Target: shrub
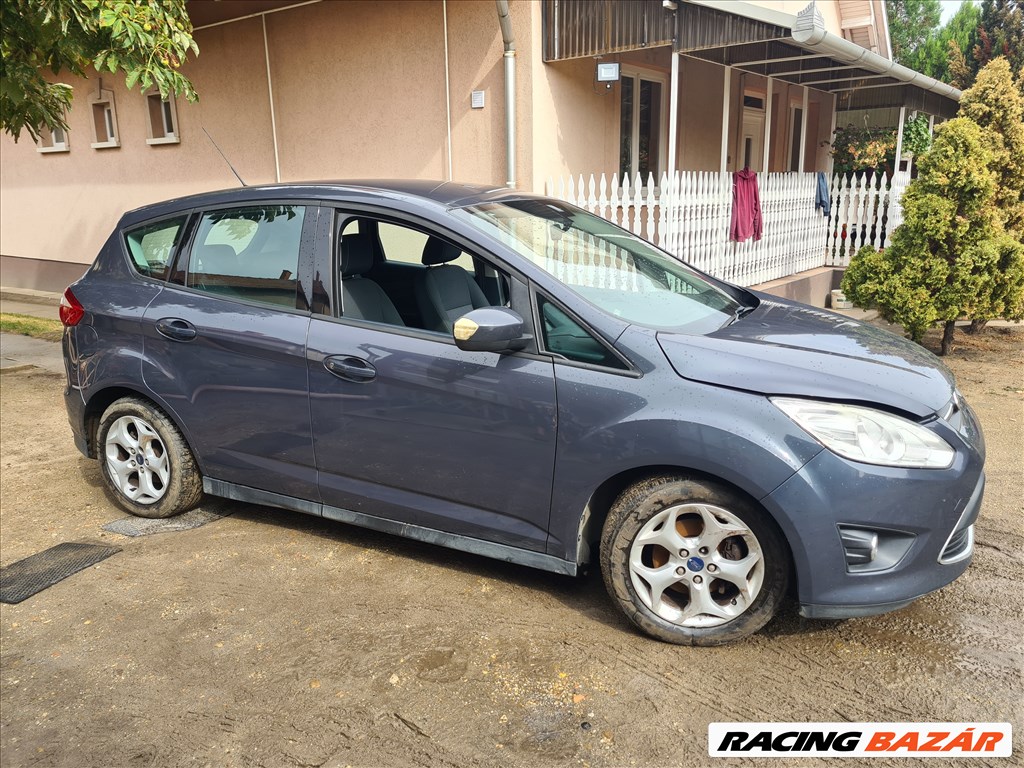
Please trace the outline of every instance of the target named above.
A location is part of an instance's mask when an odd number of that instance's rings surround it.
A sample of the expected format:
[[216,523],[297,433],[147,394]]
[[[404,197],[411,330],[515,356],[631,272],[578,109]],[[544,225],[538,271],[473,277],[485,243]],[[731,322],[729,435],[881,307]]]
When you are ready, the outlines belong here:
[[957,118],[940,127],[932,147],[919,161],[919,177],[909,185],[903,197],[904,223],[894,231],[891,247],[880,253],[868,248],[857,252],[843,280],[843,291],[860,307],[876,307],[887,320],[901,324],[915,341],[920,341],[925,331],[935,322],[945,322],[942,355],[950,351],[956,319],[993,306],[1000,254],[1006,255],[995,243],[1003,232],[995,204],[996,178],[989,166],[992,156],[979,126],[969,119]]

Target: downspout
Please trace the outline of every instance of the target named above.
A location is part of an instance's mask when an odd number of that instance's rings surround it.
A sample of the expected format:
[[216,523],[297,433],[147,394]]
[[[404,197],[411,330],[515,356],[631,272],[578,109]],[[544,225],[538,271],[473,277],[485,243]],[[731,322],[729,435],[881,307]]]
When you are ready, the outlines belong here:
[[496,0],[497,13],[504,46],[505,95],[506,149],[507,177],[506,185],[513,189],[516,185],[516,135],[515,131],[516,117],[515,84],[515,62],[516,50],[507,0]]

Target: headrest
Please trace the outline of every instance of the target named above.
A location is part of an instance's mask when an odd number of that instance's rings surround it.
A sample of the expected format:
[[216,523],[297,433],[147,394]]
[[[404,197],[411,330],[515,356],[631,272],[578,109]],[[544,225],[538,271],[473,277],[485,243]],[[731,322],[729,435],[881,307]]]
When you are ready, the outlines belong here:
[[434,237],[430,237],[427,241],[423,249],[422,256],[422,264],[429,266],[447,263],[453,261],[461,256],[462,250],[455,246],[444,241]]
[[238,261],[235,251],[231,246],[224,244],[213,244],[200,247],[197,251],[197,255],[202,267],[202,271],[207,274],[235,275],[237,271]]
[[351,233],[343,237],[341,244],[341,273],[343,277],[347,276],[362,275],[369,271],[373,266],[374,261],[372,244],[368,235],[361,233]]

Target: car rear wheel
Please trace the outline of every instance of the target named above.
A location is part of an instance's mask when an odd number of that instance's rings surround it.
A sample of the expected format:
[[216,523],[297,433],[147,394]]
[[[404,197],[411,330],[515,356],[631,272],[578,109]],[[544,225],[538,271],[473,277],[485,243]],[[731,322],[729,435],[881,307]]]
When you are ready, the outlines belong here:
[[634,485],[620,495],[606,518],[601,541],[601,567],[608,593],[636,626],[646,633],[667,642],[691,645],[719,645],[750,635],[765,625],[777,611],[787,588],[790,562],[786,543],[774,523],[748,501],[718,484],[679,477],[658,477]]
[[150,518],[166,518],[186,511],[196,506],[202,498],[202,479],[190,450],[178,430],[168,417],[148,402],[135,398],[122,398],[107,408],[101,419],[97,434],[100,453],[101,471],[106,491],[113,501],[133,515]]

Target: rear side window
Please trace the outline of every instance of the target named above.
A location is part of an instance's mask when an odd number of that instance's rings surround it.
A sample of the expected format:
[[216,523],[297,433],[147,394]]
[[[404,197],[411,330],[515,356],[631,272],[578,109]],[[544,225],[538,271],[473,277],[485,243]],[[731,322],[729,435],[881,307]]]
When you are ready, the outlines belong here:
[[295,309],[301,236],[306,210],[304,206],[272,205],[221,210],[205,213],[199,223],[189,259],[186,286],[230,298],[241,299]]
[[167,278],[169,266],[177,247],[186,219],[185,215],[138,228],[125,234],[126,245],[136,271],[145,276],[163,280]]

